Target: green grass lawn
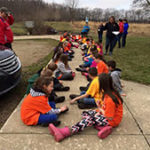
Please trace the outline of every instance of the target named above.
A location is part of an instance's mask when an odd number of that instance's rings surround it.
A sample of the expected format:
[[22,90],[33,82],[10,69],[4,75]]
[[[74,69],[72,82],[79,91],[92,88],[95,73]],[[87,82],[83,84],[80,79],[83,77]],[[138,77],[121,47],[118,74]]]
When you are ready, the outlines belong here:
[[15,23],[11,26],[12,32],[13,30],[14,35],[26,35],[27,33],[27,31],[25,27],[23,22],[18,22],[20,23]]
[[[105,58],[107,61],[110,60],[115,60],[118,68],[122,69],[122,79],[127,80],[129,80],[145,84],[150,84],[150,59],[149,61],[150,55],[150,37],[145,36],[130,36],[130,34],[127,38],[127,44],[125,48],[121,48],[119,49],[117,44],[114,50],[113,56],[109,57],[111,56],[106,55]],[[105,53],[105,35],[103,35],[103,50]],[[96,34],[95,33],[93,37],[96,42],[98,38]],[[90,35],[91,36],[92,36],[91,32]]]
[[150,59],[149,61],[150,55],[150,38],[148,37],[139,37],[129,36],[127,39],[127,44],[126,48],[122,48],[120,49],[116,47],[114,50],[114,53],[112,57],[108,56],[105,57],[107,61],[108,60],[113,59],[117,62],[117,66],[122,69],[122,79],[135,81],[140,83],[149,84],[150,84]]

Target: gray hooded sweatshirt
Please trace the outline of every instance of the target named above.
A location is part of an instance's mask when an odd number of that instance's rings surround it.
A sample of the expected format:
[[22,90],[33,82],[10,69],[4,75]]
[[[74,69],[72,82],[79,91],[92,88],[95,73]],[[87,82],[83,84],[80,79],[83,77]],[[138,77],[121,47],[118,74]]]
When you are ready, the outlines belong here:
[[120,78],[121,76],[121,69],[116,68],[116,69],[110,72],[111,78],[112,76],[113,84],[114,88],[121,94],[122,94],[122,90]]

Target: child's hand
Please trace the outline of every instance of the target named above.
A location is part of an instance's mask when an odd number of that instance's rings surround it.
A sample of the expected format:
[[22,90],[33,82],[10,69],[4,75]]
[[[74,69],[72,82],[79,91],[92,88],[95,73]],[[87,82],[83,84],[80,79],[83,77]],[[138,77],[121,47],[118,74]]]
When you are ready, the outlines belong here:
[[99,108],[103,107],[101,106],[101,102],[99,100],[97,101],[96,102],[96,103],[98,107]]
[[122,93],[121,96],[126,96],[126,94],[124,93]]
[[63,84],[63,82],[59,80],[60,84]]
[[67,111],[66,110],[69,108],[67,106],[63,106],[60,108],[61,112]]
[[70,104],[74,104],[76,100],[75,98],[71,100],[70,103]]
[[87,67],[86,70],[89,71],[89,67]]
[[124,88],[124,84],[121,84],[121,87]]

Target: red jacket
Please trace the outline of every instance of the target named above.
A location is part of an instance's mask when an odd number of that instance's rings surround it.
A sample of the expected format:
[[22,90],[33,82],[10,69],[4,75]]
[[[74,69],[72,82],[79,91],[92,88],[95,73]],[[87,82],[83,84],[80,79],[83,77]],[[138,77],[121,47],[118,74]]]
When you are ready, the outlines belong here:
[[5,44],[6,42],[5,31],[7,27],[5,22],[6,22],[1,16],[0,19],[0,44]]
[[123,33],[124,29],[124,24],[125,23],[121,22],[119,24],[119,32],[122,33]]
[[6,38],[6,43],[12,43],[13,41],[13,33],[10,27],[10,24],[11,26],[14,22],[14,19],[12,15],[11,15],[9,16],[8,17],[6,21],[7,25],[7,27],[5,32]]
[[3,45],[7,43],[12,43],[13,41],[13,33],[10,27],[10,25],[12,25],[14,21],[14,19],[12,15],[10,15],[6,21],[4,18],[0,17],[0,44],[4,44]]

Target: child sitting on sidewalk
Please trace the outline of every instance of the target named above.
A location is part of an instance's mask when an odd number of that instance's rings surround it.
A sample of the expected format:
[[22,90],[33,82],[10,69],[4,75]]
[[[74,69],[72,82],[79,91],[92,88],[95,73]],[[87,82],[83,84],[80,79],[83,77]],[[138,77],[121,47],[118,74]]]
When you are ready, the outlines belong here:
[[110,73],[111,76],[113,81],[113,85],[115,89],[119,92],[121,96],[126,96],[126,95],[124,92],[123,94],[121,82],[120,80],[121,74],[121,69],[117,68],[116,67],[116,62],[112,60],[110,61],[107,62],[107,63]]
[[59,142],[68,137],[75,134],[79,133],[79,132],[84,130],[87,127],[94,126],[98,131],[98,137],[101,139],[103,139],[107,137],[112,131],[112,127],[117,127],[120,123],[122,119],[123,115],[123,100],[117,91],[113,88],[112,84],[112,79],[110,75],[103,73],[99,76],[100,88],[100,93],[103,93],[103,106],[102,108],[100,104],[99,106],[99,101],[97,101],[97,103],[98,109],[96,110],[83,111],[82,114],[82,120],[71,127],[72,128],[67,127],[61,128],[57,128],[52,124],[49,125],[50,134],[53,135],[56,141]]
[[30,90],[30,94],[26,97],[25,97],[21,106],[21,119],[25,125],[36,125],[52,123],[57,121],[58,117],[59,114],[64,112],[68,110],[68,107],[66,106],[61,107],[60,109],[56,109],[54,104],[52,102],[52,104],[48,102],[48,98],[51,93],[53,89],[53,79],[48,77],[42,77],[39,77],[35,83],[33,88]]
[[104,57],[99,54],[95,54],[94,57],[94,59],[97,64],[98,75],[100,75],[102,73],[108,73],[109,72],[108,67],[106,64],[106,61],[102,58]]
[[55,72],[55,75],[57,79],[62,80],[73,80],[75,75],[74,71],[73,73],[72,71],[68,64],[68,56],[64,54],[63,53],[60,57],[60,58],[57,64],[57,68]]
[[[53,77],[54,81],[53,79],[54,85],[54,91],[69,91],[70,89],[71,88],[67,86],[63,86],[63,82],[58,80],[56,77]],[[57,68],[57,65],[53,62],[51,62],[48,66],[48,70],[49,68],[52,72],[53,71],[54,74]]]
[[[72,94],[71,93],[70,98],[74,100],[71,100],[71,103],[75,103],[73,102],[78,101],[78,107],[81,109],[85,109],[89,108],[87,109],[94,107],[96,107],[96,103],[95,101],[94,94],[90,94],[92,93],[89,91],[93,90],[90,88],[97,88],[93,86],[90,85],[94,83],[90,83],[86,86],[88,86],[88,90],[86,91],[82,91],[81,93],[81,97],[80,95],[76,95]],[[98,78],[97,75],[97,69],[95,68],[90,68],[88,72],[89,74],[90,79],[93,81],[93,80]]]
[[[80,107],[78,108],[86,108],[88,106],[89,109],[90,105],[91,105],[92,108],[94,104],[95,105],[97,101],[101,101],[102,104],[102,93],[99,92],[99,86],[100,88],[98,76],[96,76],[97,70],[95,74],[94,72],[95,76],[94,74],[93,77],[90,75],[92,77],[92,81],[88,89],[85,94],[82,95],[75,98],[70,101],[71,105],[72,104],[76,101],[80,100],[81,104],[80,102],[79,104]],[[83,104],[83,100],[81,99],[87,98],[89,97],[90,95],[93,99],[94,97],[95,103],[92,99],[91,104],[93,101],[93,105],[90,104],[88,105],[89,104],[85,104],[87,105]],[[96,68],[94,69],[95,68],[90,68],[95,72],[94,70],[96,70]]]

